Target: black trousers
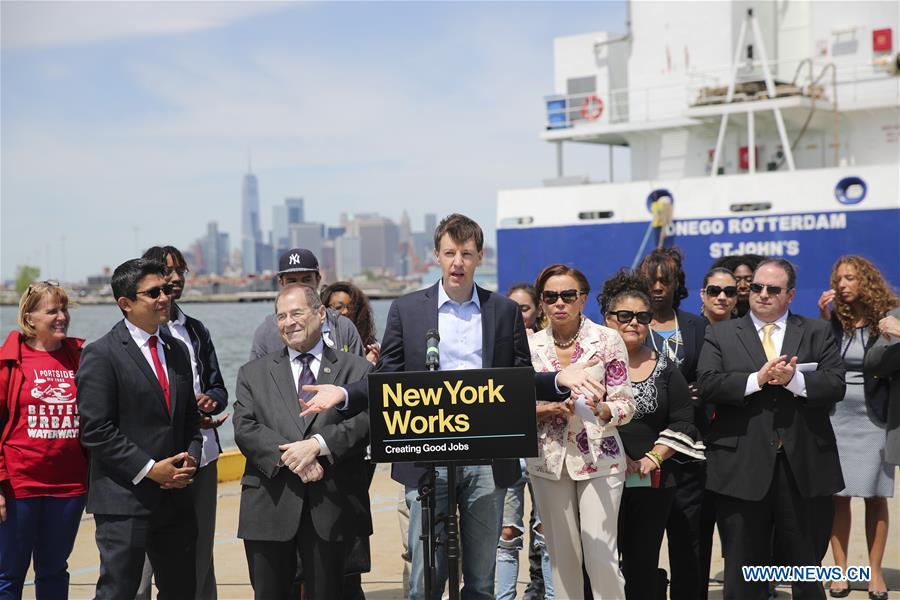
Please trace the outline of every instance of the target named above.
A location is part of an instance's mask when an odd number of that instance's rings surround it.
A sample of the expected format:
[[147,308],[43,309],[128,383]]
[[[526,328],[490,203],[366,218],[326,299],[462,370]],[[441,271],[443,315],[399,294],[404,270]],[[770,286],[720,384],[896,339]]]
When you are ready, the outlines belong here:
[[[717,521],[722,539],[725,562],[725,599],[766,600],[768,596],[768,582],[753,582],[744,580],[741,566],[760,566],[772,564],[772,542],[774,534],[776,555],[788,566],[820,565],[828,547],[833,517],[833,505],[832,496],[805,498],[801,496],[785,455],[780,453],[776,461],[775,472],[769,489],[761,501],[749,501],[719,494],[716,499]],[[793,583],[793,595],[805,600],[826,598],[822,582]]]
[[286,541],[244,540],[245,552],[247,558],[250,578],[256,600],[296,600],[294,582],[297,570],[298,546],[304,574],[304,589],[309,600],[333,600],[345,597],[344,584],[359,586],[359,576],[345,578],[344,573],[348,547],[346,542],[331,542],[320,538],[315,532],[308,507],[304,505],[300,525],[295,537]]
[[[705,489],[706,472],[704,462],[693,462],[680,465],[674,463],[670,465],[677,484],[674,500],[666,526],[670,572],[670,599],[675,600],[696,600],[701,592],[701,514]],[[708,566],[705,578],[708,585]]]
[[705,489],[703,496],[700,519],[699,560],[699,587],[698,600],[707,600],[709,586],[713,538],[715,534],[716,514],[716,494]]
[[625,592],[627,600],[653,600],[666,596],[666,591],[658,589],[659,578],[657,574],[661,544],[669,514],[676,492],[675,488],[626,488],[624,488],[618,519],[618,546],[621,559],[620,563],[625,582]]
[[95,514],[96,541],[100,555],[100,572],[95,595],[96,600],[134,598],[140,584],[145,554],[149,559],[154,570],[159,600],[193,599],[195,590],[195,547],[197,532],[194,508],[186,489],[162,491],[160,504],[149,516],[128,516]]

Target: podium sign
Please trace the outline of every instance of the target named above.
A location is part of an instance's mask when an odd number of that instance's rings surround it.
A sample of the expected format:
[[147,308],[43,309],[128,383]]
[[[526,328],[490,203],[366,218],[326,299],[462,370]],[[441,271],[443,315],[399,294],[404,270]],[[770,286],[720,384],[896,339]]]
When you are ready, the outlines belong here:
[[373,373],[368,376],[371,447],[372,459],[377,462],[440,462],[529,457],[537,456],[534,373],[531,367],[421,372]]

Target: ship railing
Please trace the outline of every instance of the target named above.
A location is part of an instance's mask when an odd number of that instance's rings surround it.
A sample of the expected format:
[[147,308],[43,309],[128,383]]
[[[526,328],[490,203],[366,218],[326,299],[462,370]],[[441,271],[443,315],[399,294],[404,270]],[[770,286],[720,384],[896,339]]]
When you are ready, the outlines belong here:
[[546,115],[545,128],[550,130],[592,125],[597,123],[610,124],[647,122],[680,116],[687,105],[687,91],[683,83],[642,88],[623,88],[610,90],[604,93],[598,92],[545,96]]
[[[614,89],[604,92],[589,92],[545,96],[545,129],[552,130],[590,126],[600,123],[607,126],[624,123],[644,123],[681,118],[689,107],[724,103],[730,72],[728,65],[714,69],[689,71],[666,76],[672,83],[640,88],[635,87]],[[864,62],[835,61],[831,63],[822,59],[814,59],[801,66],[802,59],[787,59],[768,62],[776,81],[776,96],[800,95],[832,102],[836,95],[841,103],[864,101],[900,104],[896,85],[876,85],[890,78],[882,66]],[[749,84],[735,93],[735,101],[749,101],[769,98],[765,88],[757,84],[762,80],[761,61],[756,61],[738,71],[740,79]],[[824,71],[829,64],[834,64],[834,78],[830,70]]]

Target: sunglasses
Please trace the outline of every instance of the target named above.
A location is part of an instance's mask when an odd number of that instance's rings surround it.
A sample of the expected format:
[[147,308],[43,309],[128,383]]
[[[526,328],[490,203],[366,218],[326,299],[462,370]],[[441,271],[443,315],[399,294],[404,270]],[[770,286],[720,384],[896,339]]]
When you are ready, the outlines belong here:
[[608,315],[614,315],[619,323],[623,324],[627,324],[636,318],[639,324],[646,325],[652,321],[653,313],[649,311],[643,311],[637,312],[629,310],[621,310],[617,311],[609,311]]
[[768,285],[756,283],[751,283],[749,287],[750,287],[751,292],[758,294],[762,293],[763,290],[766,289],[768,295],[772,296],[776,296],[780,294],[785,288],[780,286]]
[[577,300],[581,293],[579,290],[573,289],[568,289],[560,292],[552,291],[544,291],[541,297],[543,302],[551,305],[556,303],[559,298],[562,298],[563,302],[567,304],[572,304]]
[[36,282],[28,286],[26,293],[26,297],[31,295],[32,293],[36,293],[38,290],[51,287],[60,287],[60,282],[53,280],[47,280],[45,281]]
[[154,287],[147,290],[141,291],[136,292],[136,294],[145,295],[152,299],[157,299],[161,294],[165,294],[167,297],[173,293],[174,286],[171,284],[165,284],[160,286]]
[[716,285],[708,285],[705,289],[705,294],[710,297],[718,297],[721,293],[725,293],[726,297],[731,298],[737,296],[737,290],[736,286],[726,286],[724,287]]

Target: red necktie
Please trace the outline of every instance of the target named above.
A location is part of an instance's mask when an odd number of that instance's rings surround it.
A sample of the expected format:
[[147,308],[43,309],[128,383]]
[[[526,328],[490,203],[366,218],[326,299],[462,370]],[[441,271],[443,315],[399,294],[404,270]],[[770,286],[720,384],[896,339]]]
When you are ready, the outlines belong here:
[[158,342],[158,338],[155,336],[150,336],[148,343],[153,363],[157,378],[160,384],[166,401],[167,409],[171,412],[169,387],[168,380],[159,357],[157,346]]

